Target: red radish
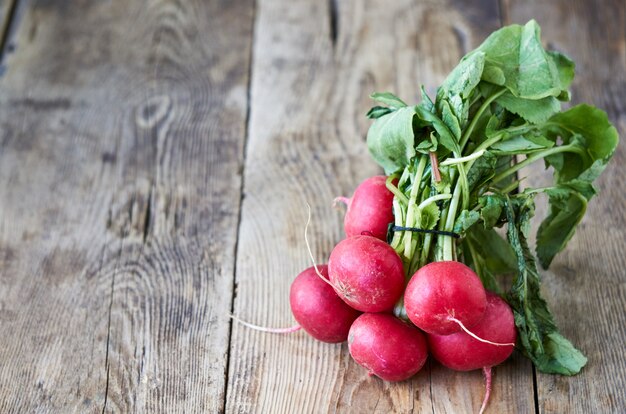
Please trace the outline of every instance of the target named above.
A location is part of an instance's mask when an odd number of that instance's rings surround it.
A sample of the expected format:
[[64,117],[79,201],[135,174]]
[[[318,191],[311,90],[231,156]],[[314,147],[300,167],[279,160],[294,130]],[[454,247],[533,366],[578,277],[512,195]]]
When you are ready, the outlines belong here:
[[400,381],[410,378],[422,368],[428,356],[427,343],[422,332],[413,326],[389,314],[383,314],[365,313],[355,320],[351,328],[348,339],[349,351],[354,360],[373,374],[387,381]]
[[[305,331],[318,340],[331,343],[342,342],[347,339],[350,327],[354,321],[361,313],[347,305],[337,294],[330,285],[322,280],[316,272],[315,267],[310,267],[299,274],[291,285],[290,294],[290,303],[293,315],[297,322]],[[318,265],[317,269],[324,278],[328,280],[328,265]]]
[[330,280],[338,295],[348,304],[355,309],[366,312],[377,312],[390,311],[401,296],[405,285],[402,261],[393,248],[384,242],[371,236],[364,235],[347,238],[338,243],[331,253],[329,261],[329,272]]
[[428,333],[443,335],[448,335],[473,326],[483,317],[487,304],[485,289],[477,275],[468,267],[460,262],[452,261],[440,261],[431,263],[419,269],[413,276],[408,284],[404,297],[404,303],[408,317],[416,326]]
[[487,296],[487,307],[484,318],[472,327],[472,332],[478,336],[487,340],[501,344],[508,343],[510,345],[498,346],[479,341],[465,332],[460,332],[449,335],[427,335],[429,347],[434,357],[446,367],[460,371],[467,371],[482,368],[485,374],[486,386],[486,392],[480,412],[483,412],[489,399],[491,387],[491,367],[500,364],[508,358],[513,351],[517,335],[512,311],[508,304],[498,296],[488,291]]
[[517,335],[514,322],[514,317],[510,307],[505,301],[495,294],[487,292],[487,307],[484,317],[472,327],[472,332],[478,336],[487,340],[498,343],[510,343],[505,346],[498,346],[482,342],[472,337],[464,331],[448,335],[437,335],[431,334],[427,335],[431,351],[434,357],[446,367],[460,371],[467,371],[497,365],[507,359],[513,351]]
[[394,196],[392,192],[387,189],[386,184],[387,177],[383,176],[375,176],[367,179],[360,184],[356,189],[351,199],[343,197],[339,197],[335,200],[347,203],[347,210],[344,220],[344,229],[347,237],[365,234],[370,235],[384,241],[386,240],[388,225],[394,221],[393,210],[392,204]]

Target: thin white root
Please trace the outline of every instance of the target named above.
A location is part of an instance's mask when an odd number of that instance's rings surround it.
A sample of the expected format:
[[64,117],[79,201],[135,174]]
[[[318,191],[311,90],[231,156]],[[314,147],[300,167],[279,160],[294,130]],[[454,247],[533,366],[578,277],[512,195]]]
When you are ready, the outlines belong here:
[[323,281],[328,284],[334,289],[334,285],[330,281],[323,277],[323,276],[319,270],[316,262],[313,255],[308,238],[308,228],[310,224],[311,220],[311,206],[307,203],[308,213],[308,217],[304,232],[304,236],[306,247],[316,273],[319,277]]
[[483,371],[485,378],[485,385],[486,389],[484,398],[479,414],[483,414],[490,398],[491,387],[492,383],[492,376],[491,367],[483,367]]
[[301,325],[295,325],[291,327],[285,328],[271,328],[255,325],[245,321],[231,314],[229,316],[234,320],[243,325],[247,327],[258,331],[272,333],[283,334],[295,332],[301,329]]
[[463,331],[475,339],[481,342],[489,344],[496,346],[515,346],[515,344],[513,343],[500,343],[494,342],[481,338],[473,333],[468,329],[467,329],[461,321],[451,316],[447,319],[456,323],[460,326]]

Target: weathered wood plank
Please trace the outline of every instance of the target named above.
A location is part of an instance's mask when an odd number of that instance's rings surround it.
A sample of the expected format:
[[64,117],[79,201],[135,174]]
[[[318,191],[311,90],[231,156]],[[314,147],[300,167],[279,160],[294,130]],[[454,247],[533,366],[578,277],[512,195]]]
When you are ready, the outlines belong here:
[[[314,254],[322,263],[342,236],[341,214],[330,209],[333,197],[350,193],[363,178],[380,172],[367,154],[364,138],[369,123],[363,116],[372,103],[367,97],[372,91],[392,90],[408,101],[417,101],[420,82],[432,93],[465,52],[479,44],[487,34],[499,26],[497,2],[423,2],[399,1],[292,2],[277,0],[258,1],[251,95],[251,115],[244,195],[237,259],[235,313],[242,318],[266,326],[288,326],[293,324],[288,302],[289,285],[297,273],[310,265],[302,234],[307,215],[305,202],[311,203],[313,220],[309,234]],[[457,374],[432,363],[410,381],[393,385],[369,376],[351,360],[345,345],[320,344],[302,333],[285,336],[257,333],[237,324],[233,326],[226,411],[233,412],[475,412],[480,406],[484,390],[481,372]],[[518,357],[497,369],[492,412],[529,412],[534,410],[531,365]]]
[[[603,413],[622,412],[626,406],[626,362],[624,358],[624,345],[626,341],[626,282],[624,270],[626,263],[623,253],[626,237],[626,184],[623,166],[626,159],[626,151],[623,140],[626,130],[626,6],[623,1],[557,1],[553,2],[511,2],[506,8],[511,21],[522,23],[534,17],[541,25],[543,38],[550,46],[571,56],[577,64],[576,76],[573,86],[573,103],[588,102],[606,110],[620,133],[622,140],[613,160],[598,182],[599,195],[589,203],[586,215],[566,249],[556,258],[548,271],[543,271],[544,293],[564,334],[589,357],[589,362],[579,375],[570,378],[537,373],[539,410],[543,413]],[[528,185],[537,186],[549,185],[549,174],[529,168],[520,174],[528,176]],[[545,217],[546,209],[545,200],[539,199],[537,218]]]
[[7,73],[0,80],[0,124],[2,128],[0,155],[0,412],[217,412],[223,410],[231,301],[247,107],[247,89],[252,30],[253,3],[244,0],[224,2],[126,1],[69,3],[58,0],[31,3],[17,33],[18,50],[7,58]]

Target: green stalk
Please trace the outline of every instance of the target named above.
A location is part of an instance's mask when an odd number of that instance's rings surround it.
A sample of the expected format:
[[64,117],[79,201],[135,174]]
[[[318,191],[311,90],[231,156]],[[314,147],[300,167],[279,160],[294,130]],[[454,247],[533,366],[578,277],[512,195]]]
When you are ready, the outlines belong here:
[[[394,197],[393,201],[394,221],[395,226],[402,226],[405,219],[404,211],[398,199]],[[394,250],[398,251],[402,237],[402,232],[395,232],[391,244],[391,246]]]
[[420,259],[419,263],[418,268],[420,268],[427,264],[429,254],[432,241],[432,234],[426,234],[424,238],[424,242],[422,250],[420,255]]
[[399,179],[398,186],[398,188],[402,187],[406,182],[410,176],[410,171],[408,167],[405,167],[402,174]]
[[429,205],[436,201],[445,200],[452,198],[452,194],[438,194],[428,198],[418,205],[417,209],[419,213],[420,212]]
[[[474,153],[484,150],[488,149],[490,146],[496,143],[502,139],[505,135],[505,133],[501,132],[497,134],[481,143],[474,151]],[[471,164],[474,162],[472,161],[467,164]]]
[[461,186],[462,194],[462,201],[463,209],[467,209],[469,205],[469,189],[465,167],[463,164],[459,164],[457,168],[459,172],[459,177],[458,182]]
[[507,194],[514,190],[519,188],[519,186],[523,179],[518,179],[520,180],[515,180],[507,186],[501,189],[494,188],[494,191],[500,192],[504,194]]
[[473,161],[480,157],[484,154],[485,150],[481,150],[473,153],[467,156],[458,158],[449,158],[444,161],[440,163],[440,166],[445,166],[461,164],[466,162]]
[[515,165],[495,176],[493,178],[490,183],[494,184],[500,182],[500,181],[521,169],[538,160],[557,153],[566,152],[572,152],[580,154],[585,156],[585,153],[583,149],[571,144],[570,145],[566,145],[552,148],[545,150],[537,152],[529,156],[523,161]]
[[[458,207],[461,194],[462,190],[461,186],[457,184],[455,188],[451,202],[449,206],[444,229],[447,231],[453,231],[454,227],[454,223],[456,219],[456,212]],[[443,236],[444,241],[443,248],[443,260],[454,260],[453,245],[454,241],[453,237],[449,236]]]
[[[413,243],[411,253],[412,257],[408,271],[408,276],[412,275],[418,268],[424,265],[429,253],[432,238],[432,234],[424,234],[424,240],[421,246],[421,251],[417,254],[416,247],[417,243]],[[416,209],[416,216],[415,227],[421,228],[422,224],[421,221],[422,211],[431,204],[441,200],[446,200],[451,198],[452,194],[438,194],[428,198],[420,203]]]
[[473,118],[469,125],[463,134],[460,143],[460,147],[462,151],[470,137],[470,136],[478,121],[484,112],[494,100],[501,96],[507,89],[503,88],[495,93],[485,100],[476,113]]
[[405,205],[407,205],[409,201],[407,197],[400,191],[398,187],[397,187],[391,182],[398,176],[394,175],[392,175],[387,178],[386,183],[386,187],[393,193],[395,197]]
[[[427,158],[424,154],[420,159],[420,160],[415,173],[409,198],[406,219],[406,227],[413,227],[415,220],[415,214],[416,200],[419,193],[420,182],[425,168],[426,166]],[[412,244],[413,236],[412,232],[407,231],[404,235],[404,255],[406,259],[410,259],[412,254]]]
[[470,253],[476,274],[481,275],[482,275],[482,270],[477,259],[478,256],[472,244],[473,243],[468,240],[466,240]]
[[558,187],[550,186],[548,187],[541,187],[528,190],[524,191],[524,195],[539,193],[555,189]]

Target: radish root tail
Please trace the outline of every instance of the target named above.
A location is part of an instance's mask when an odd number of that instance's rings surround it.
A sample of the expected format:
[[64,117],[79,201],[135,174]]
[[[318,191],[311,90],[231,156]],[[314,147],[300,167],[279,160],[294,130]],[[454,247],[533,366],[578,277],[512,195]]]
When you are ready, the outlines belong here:
[[492,381],[492,368],[490,367],[483,367],[483,371],[485,378],[485,387],[486,389],[485,394],[481,408],[479,414],[483,414],[490,398],[491,389]]
[[308,238],[308,230],[311,220],[311,206],[307,203],[308,212],[308,216],[304,231],[304,236],[305,242],[309,256],[313,264],[316,273],[319,277],[323,281],[328,284],[335,289],[335,287],[330,281],[323,277],[323,276],[319,270],[316,262],[313,255]]
[[345,204],[346,208],[349,205],[350,201],[350,199],[346,197],[342,196],[338,196],[340,197],[336,197],[333,201],[333,206],[334,208],[338,208],[339,207],[339,203],[341,203]]
[[254,330],[271,333],[283,334],[295,332],[301,329],[301,325],[295,325],[291,327],[285,328],[271,328],[255,325],[245,321],[231,314],[229,316],[234,320],[243,325]]
[[494,342],[481,338],[475,334],[465,327],[463,323],[459,320],[451,316],[450,315],[449,320],[454,322],[458,324],[464,332],[471,336],[473,338],[481,342],[489,344],[496,346],[515,346],[515,344],[513,343],[500,343]]

